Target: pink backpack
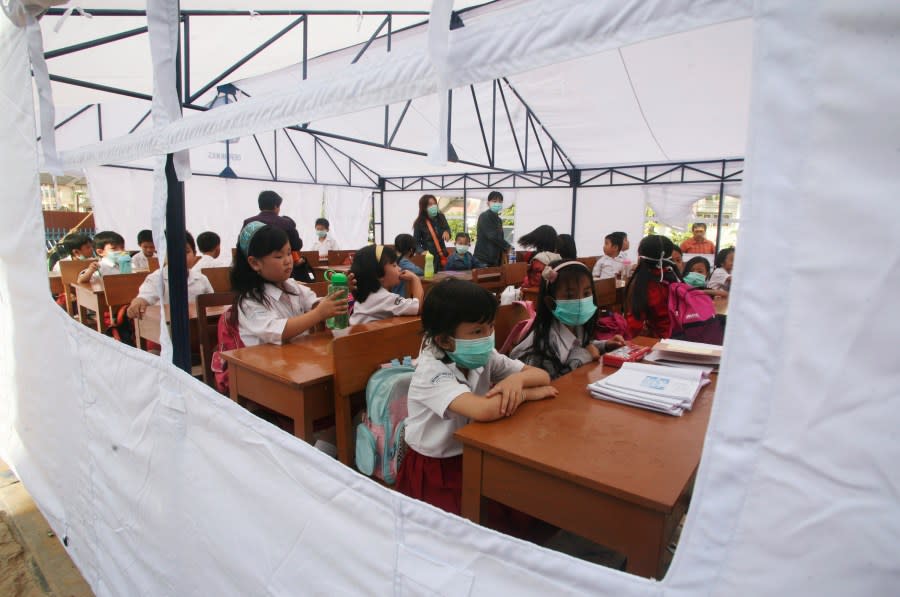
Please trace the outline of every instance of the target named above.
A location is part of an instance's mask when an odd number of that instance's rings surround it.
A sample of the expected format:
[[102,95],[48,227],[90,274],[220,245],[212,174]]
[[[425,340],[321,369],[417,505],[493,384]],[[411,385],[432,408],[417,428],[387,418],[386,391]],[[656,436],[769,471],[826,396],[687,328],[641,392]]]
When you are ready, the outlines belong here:
[[668,284],[668,308],[671,324],[671,337],[690,341],[721,345],[723,341],[724,331],[721,322],[717,319],[714,304],[711,298],[701,290],[683,282],[673,282]]
[[229,378],[227,367],[227,361],[221,356],[221,352],[245,347],[239,333],[238,327],[231,322],[231,306],[221,314],[217,326],[217,337],[218,343],[210,361],[210,367],[214,374],[217,390],[226,395],[230,395]]
[[509,355],[513,348],[527,337],[533,325],[536,315],[536,311],[532,301],[516,301],[516,303],[524,307],[528,314],[527,318],[519,321],[515,324],[508,335],[499,351],[502,355]]

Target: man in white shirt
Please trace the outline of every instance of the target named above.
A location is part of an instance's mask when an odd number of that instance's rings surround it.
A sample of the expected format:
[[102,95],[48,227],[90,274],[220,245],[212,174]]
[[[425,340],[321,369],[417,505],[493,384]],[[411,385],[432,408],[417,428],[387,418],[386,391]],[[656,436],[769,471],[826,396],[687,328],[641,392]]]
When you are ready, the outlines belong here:
[[315,223],[316,239],[312,246],[312,250],[317,250],[321,257],[327,257],[329,251],[334,251],[341,250],[334,239],[328,236],[330,229],[330,224],[328,220],[324,218],[318,218]]
[[603,246],[604,255],[599,258],[594,266],[592,274],[595,279],[604,279],[613,278],[625,270],[626,264],[618,258],[620,256],[624,242],[624,233],[618,232],[613,232],[605,237],[604,248]]

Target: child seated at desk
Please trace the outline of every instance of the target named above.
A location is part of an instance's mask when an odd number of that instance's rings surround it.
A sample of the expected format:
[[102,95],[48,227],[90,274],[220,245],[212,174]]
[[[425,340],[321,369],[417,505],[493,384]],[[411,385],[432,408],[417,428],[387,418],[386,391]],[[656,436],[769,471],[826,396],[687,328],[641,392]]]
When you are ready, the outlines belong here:
[[202,268],[223,267],[228,267],[230,263],[224,263],[219,260],[221,253],[221,241],[219,235],[211,231],[205,231],[198,235],[196,242],[200,254],[190,268],[202,273]]
[[716,256],[715,263],[716,267],[710,276],[707,283],[707,287],[714,290],[720,290],[729,291],[730,289],[735,252],[734,246],[729,248],[721,249]]
[[336,251],[340,250],[337,242],[333,237],[329,237],[330,229],[330,224],[328,220],[324,218],[318,218],[315,222],[315,231],[317,239],[313,244],[311,250],[319,251],[320,259],[327,259],[329,251]]
[[240,337],[245,346],[253,346],[266,343],[281,344],[306,333],[317,324],[327,319],[347,312],[347,298],[339,291],[319,300],[313,291],[292,279],[293,259],[287,235],[283,230],[254,221],[244,226],[239,236],[234,265],[231,272],[231,283],[238,296],[228,315],[230,323],[238,327]]
[[542,272],[543,281],[537,301],[537,313],[530,333],[510,353],[510,357],[547,371],[553,380],[577,368],[598,360],[603,353],[624,346],[625,339],[618,335],[606,341],[593,339],[597,316],[597,309],[591,272],[584,264],[578,261],[556,261],[548,265]]
[[477,268],[484,267],[484,264],[480,263],[469,251],[471,239],[469,235],[463,231],[456,234],[455,244],[456,249],[455,253],[449,256],[446,267],[447,270],[463,271]]
[[625,290],[624,308],[629,329],[632,336],[640,335],[668,339],[671,335],[671,323],[668,307],[668,282],[681,282],[682,280],[670,258],[675,244],[668,238],[660,235],[650,235],[642,239],[638,249],[639,263]]
[[60,243],[59,250],[65,253],[65,256],[57,260],[51,269],[55,273],[60,273],[60,267],[59,263],[62,261],[75,261],[87,259],[93,256],[93,246],[90,238],[86,235],[79,233],[74,233],[64,237]]
[[607,235],[604,240],[603,253],[595,263],[592,274],[595,279],[604,279],[615,278],[618,276],[627,275],[625,271],[625,264],[619,259],[623,249],[625,238],[624,233],[618,232],[614,232]]
[[[350,319],[350,325],[369,322],[396,316],[411,316],[420,314],[424,293],[422,283],[416,275],[399,267],[397,251],[384,245],[369,245],[356,252],[350,270],[355,276],[358,289],[354,292],[355,304]],[[388,290],[397,285],[401,280],[409,285],[411,298],[405,298]]]
[[519,238],[519,245],[528,249],[532,249],[533,253],[528,257],[528,269],[521,285],[526,288],[539,288],[541,281],[541,272],[547,263],[560,259],[560,255],[556,252],[558,241],[558,236],[554,228],[548,225],[542,225]]
[[[398,234],[395,238],[394,246],[399,258],[398,263],[402,270],[410,271],[417,276],[422,276],[425,272],[410,260],[416,253],[414,236],[407,234]],[[406,284],[402,280],[399,284],[390,289],[392,292],[401,296],[406,296]]]
[[137,242],[141,251],[132,256],[132,270],[145,270],[149,269],[149,259],[156,256],[156,252],[151,230],[146,229],[140,231],[137,236]]
[[[158,290],[161,276],[163,285],[163,303],[169,303],[169,284],[168,265],[165,266],[147,275],[140,287],[137,296],[131,302],[127,310],[128,317],[132,319],[139,319],[143,317],[147,306],[157,304],[159,300]],[[198,295],[202,294],[213,293],[214,291],[207,277],[198,270],[189,266],[195,259],[195,242],[190,232],[185,232],[186,245],[185,249],[187,270],[188,274],[187,285],[188,302],[195,302]]]
[[449,279],[433,286],[425,301],[422,316],[425,339],[409,389],[405,436],[408,449],[398,472],[396,490],[458,515],[461,510],[462,480],[462,444],[453,438],[454,432],[471,421],[490,421],[513,415],[522,402],[556,396],[557,390],[549,385],[550,377],[546,372],[499,354],[494,348],[494,320],[498,302],[488,291],[471,282]]
[[77,279],[80,284],[99,280],[101,276],[120,274],[118,258],[124,251],[125,240],[121,235],[113,231],[101,231],[94,236],[93,243],[96,254],[101,258],[97,261],[91,262],[86,269],[80,272]]

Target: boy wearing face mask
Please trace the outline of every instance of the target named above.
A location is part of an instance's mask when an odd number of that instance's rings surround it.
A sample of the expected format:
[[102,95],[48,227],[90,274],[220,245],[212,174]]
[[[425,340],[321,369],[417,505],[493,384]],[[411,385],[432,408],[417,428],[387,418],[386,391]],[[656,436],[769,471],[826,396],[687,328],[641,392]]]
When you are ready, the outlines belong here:
[[408,393],[408,415],[405,422],[405,440],[409,447],[397,475],[396,490],[458,515],[461,510],[462,444],[454,438],[454,432],[472,420],[486,422],[513,415],[522,402],[555,396],[558,390],[548,385],[550,380],[546,372],[499,354],[494,348],[494,320],[498,302],[488,291],[470,282],[450,278],[434,285],[424,300],[422,319],[425,339]]
[[530,333],[510,353],[511,358],[521,359],[524,363],[546,370],[553,380],[599,358],[604,353],[623,346],[625,339],[618,335],[606,341],[593,340],[597,316],[592,277],[589,268],[580,262],[559,260],[550,263],[542,272],[542,282],[537,304],[537,313]]
[[120,273],[118,262],[118,257],[124,253],[125,240],[121,235],[113,231],[100,231],[93,238],[94,249],[100,260],[90,263],[86,269],[80,272],[77,279],[79,283],[86,283],[90,281],[97,281],[101,276],[114,275]]
[[321,258],[327,258],[328,252],[340,250],[338,245],[334,239],[329,236],[330,228],[330,224],[328,220],[324,218],[318,218],[315,222],[316,241],[313,244],[311,250],[317,250]]
[[502,256],[508,252],[511,246],[505,239],[500,214],[503,208],[503,194],[493,190],[488,196],[488,209],[480,214],[477,223],[477,241],[473,256],[486,267],[501,265]]
[[446,268],[448,270],[464,271],[475,268],[486,267],[481,263],[469,252],[470,244],[470,238],[468,234],[464,232],[458,232],[455,240],[456,252],[449,257]]

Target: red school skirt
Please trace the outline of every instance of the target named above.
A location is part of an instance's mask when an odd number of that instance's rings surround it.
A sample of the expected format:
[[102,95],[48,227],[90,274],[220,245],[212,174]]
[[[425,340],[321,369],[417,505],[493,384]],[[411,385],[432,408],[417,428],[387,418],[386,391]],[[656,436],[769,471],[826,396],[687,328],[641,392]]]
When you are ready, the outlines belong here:
[[403,494],[426,502],[434,506],[457,515],[461,515],[462,463],[462,455],[440,458],[423,455],[408,447],[398,472],[395,488]]

